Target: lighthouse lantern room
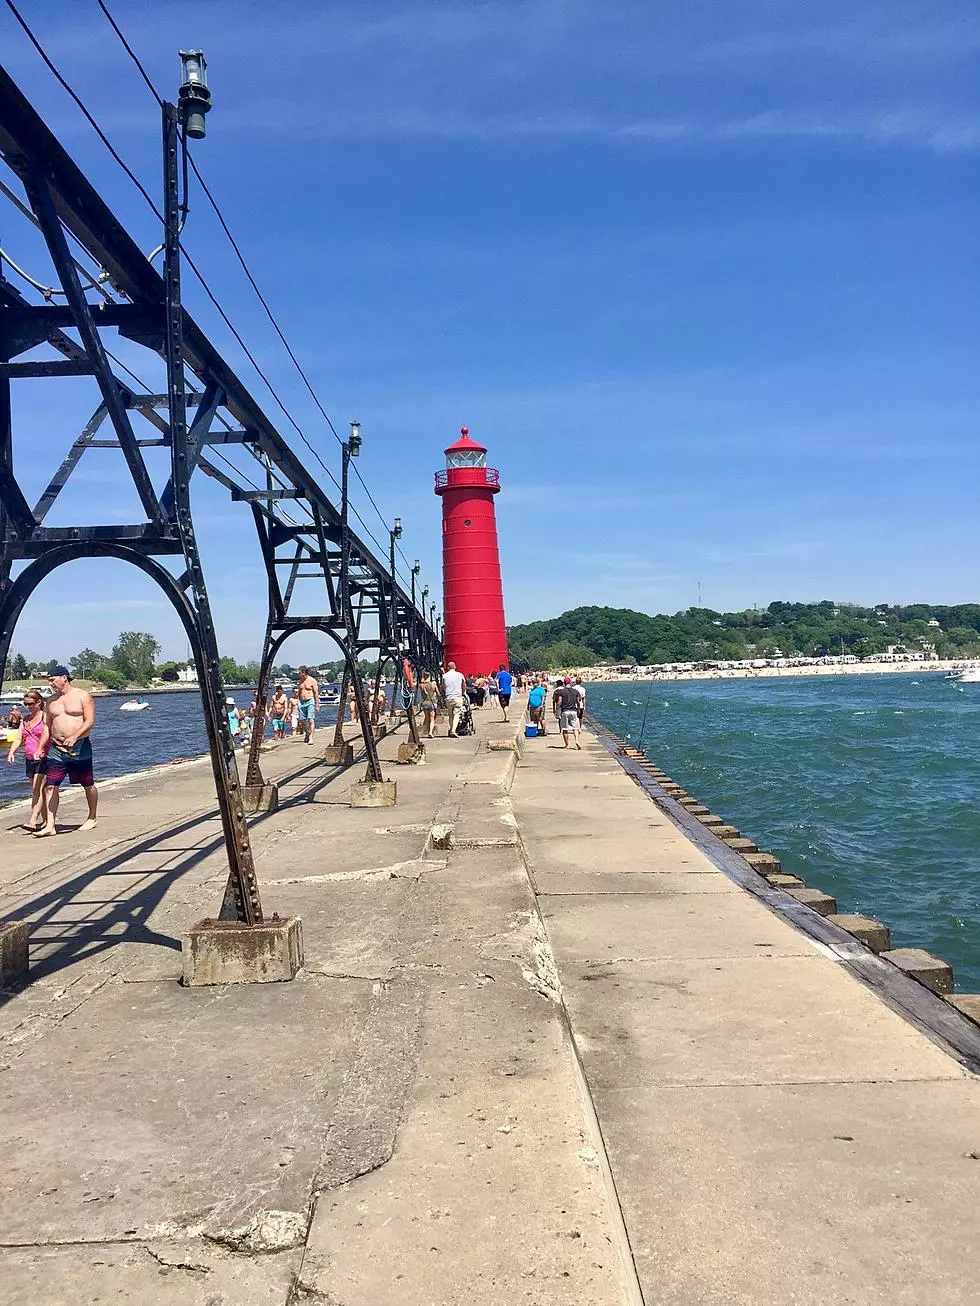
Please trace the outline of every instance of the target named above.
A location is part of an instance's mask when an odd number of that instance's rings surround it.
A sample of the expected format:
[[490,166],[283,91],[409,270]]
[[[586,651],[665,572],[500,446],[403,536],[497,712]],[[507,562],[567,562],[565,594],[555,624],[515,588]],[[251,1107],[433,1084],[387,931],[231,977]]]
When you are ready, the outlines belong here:
[[501,490],[498,470],[487,466],[487,449],[470,438],[467,428],[462,427],[460,438],[446,449],[446,469],[436,473],[435,493],[442,498],[445,655],[465,675],[486,675],[508,661],[499,556],[493,496]]

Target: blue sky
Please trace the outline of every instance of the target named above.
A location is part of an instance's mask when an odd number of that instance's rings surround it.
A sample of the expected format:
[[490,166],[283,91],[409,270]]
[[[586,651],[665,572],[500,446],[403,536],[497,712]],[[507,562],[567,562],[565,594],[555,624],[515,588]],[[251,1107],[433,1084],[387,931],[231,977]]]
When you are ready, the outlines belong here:
[[[338,4],[145,3],[115,0],[112,9],[161,90],[176,92],[178,46],[205,48],[215,105],[195,155],[338,430],[359,418],[366,442],[361,467],[383,512],[404,519],[404,549],[438,588],[440,527],[431,478],[461,423],[486,444],[505,486],[497,501],[508,621],[531,621],[586,602],[672,612],[697,602],[727,610],[778,599],[895,602],[976,600],[980,319],[977,279],[980,15],[973,0],[941,4],[826,0],[818,7],[768,0],[638,3],[592,0]],[[92,0],[24,6],[51,54],[152,193],[158,188],[158,111]],[[147,581],[118,564],[86,562],[46,581],[25,613],[13,647],[36,657],[109,646],[120,628],[152,629],[172,655],[184,648],[176,621]],[[264,621],[264,582],[248,512],[204,484],[195,498],[221,644],[239,658],[256,654]],[[195,203],[185,241],[308,435],[337,471],[340,453],[272,333],[207,209]],[[147,249],[158,241],[154,219],[4,12],[0,19],[4,63]],[[30,382],[17,387],[17,466],[32,489],[40,488],[92,406],[89,382]],[[110,521],[135,517],[114,465],[92,455],[78,496],[65,504],[65,523],[97,504]],[[188,279],[186,300],[276,418],[275,406]],[[6,217],[2,242],[43,268],[34,240]],[[332,656],[325,641],[297,636],[285,649],[290,660]],[[374,531],[385,530],[367,503],[359,503]]]

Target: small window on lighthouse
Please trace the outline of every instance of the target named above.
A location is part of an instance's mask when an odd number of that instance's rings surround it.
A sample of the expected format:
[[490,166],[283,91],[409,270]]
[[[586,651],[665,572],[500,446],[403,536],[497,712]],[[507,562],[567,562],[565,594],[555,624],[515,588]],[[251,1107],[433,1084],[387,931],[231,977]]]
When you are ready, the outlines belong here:
[[466,527],[470,527],[472,523],[471,524],[471,519],[464,519],[464,526]]

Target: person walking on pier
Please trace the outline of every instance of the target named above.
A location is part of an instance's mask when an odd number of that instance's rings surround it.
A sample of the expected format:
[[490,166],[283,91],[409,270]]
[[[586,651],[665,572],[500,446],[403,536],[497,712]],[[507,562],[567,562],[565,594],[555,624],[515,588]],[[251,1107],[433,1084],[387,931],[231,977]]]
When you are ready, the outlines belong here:
[[508,713],[511,698],[513,682],[513,677],[505,665],[501,664],[495,678],[497,682],[499,702],[502,710],[504,723],[509,720]]
[[573,740],[577,749],[582,749],[578,738],[580,727],[578,712],[579,695],[570,678],[565,676],[563,683],[558,684],[553,697],[553,711],[559,722],[565,749],[569,747],[569,738]]
[[[43,700],[39,691],[32,689],[26,692],[23,700],[24,714],[15,727],[16,733],[10,745],[7,757],[8,765],[13,763],[19,746],[24,748],[26,774],[32,790],[32,809],[28,820],[21,828],[33,833],[46,826],[46,761],[38,755],[45,719]],[[10,712],[9,724],[14,727],[14,714]]]
[[79,828],[84,831],[95,828],[97,824],[98,791],[94,782],[92,745],[90,733],[95,723],[95,704],[90,692],[72,687],[70,673],[67,667],[59,665],[52,667],[48,679],[54,692],[45,705],[44,726],[35,756],[46,759],[47,812],[45,825],[34,833],[37,838],[54,836],[57,832],[56,821],[60,797],[60,786],[65,780],[82,786],[87,800],[88,817]]
[[284,739],[285,724],[288,717],[289,701],[284,692],[282,685],[277,685],[273,696],[270,702],[269,710],[272,722],[274,739],[280,740]]
[[423,738],[435,738],[435,716],[438,704],[438,690],[435,682],[427,672],[422,679],[420,687],[421,699],[421,708],[423,715]]
[[298,719],[302,726],[306,744],[311,744],[315,727],[315,716],[320,706],[318,681],[312,676],[307,666],[299,666],[300,678],[297,688],[298,712]]
[[530,723],[538,727],[539,734],[546,735],[545,716],[545,708],[547,692],[543,684],[535,679],[529,692],[527,710]]
[[587,707],[587,693],[581,676],[577,676],[574,684],[579,700],[577,708],[579,723],[579,733],[581,734],[584,722],[584,718]]
[[450,661],[443,676],[443,692],[450,715],[449,726],[447,733],[447,737],[456,737],[456,729],[463,711],[464,697],[466,693],[466,684],[464,676],[457,670],[455,662]]

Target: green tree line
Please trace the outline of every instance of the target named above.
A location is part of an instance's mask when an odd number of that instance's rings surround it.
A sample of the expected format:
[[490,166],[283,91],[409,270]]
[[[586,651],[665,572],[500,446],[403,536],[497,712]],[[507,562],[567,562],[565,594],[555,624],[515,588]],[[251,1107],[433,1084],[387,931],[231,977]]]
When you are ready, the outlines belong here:
[[[149,632],[123,631],[108,654],[87,648],[70,657],[67,663],[75,679],[87,679],[111,689],[148,686],[155,678],[168,682],[177,682],[179,668],[185,664],[170,661],[159,664],[160,644]],[[51,667],[60,663],[60,657],[31,662],[22,655],[17,653],[9,655],[5,676],[14,680],[45,679]],[[240,664],[230,657],[221,657],[222,676],[226,684],[248,684],[257,682],[259,667],[257,660]]]
[[508,640],[512,664],[540,669],[603,664],[732,661],[781,655],[815,657],[846,654],[863,657],[886,652],[889,646],[914,653],[932,647],[939,657],[980,656],[980,604],[940,605],[879,605],[869,608],[825,600],[817,603],[772,602],[766,609],[724,613],[696,607],[673,615],[650,615],[629,609],[584,606],[550,619],[508,627]]

